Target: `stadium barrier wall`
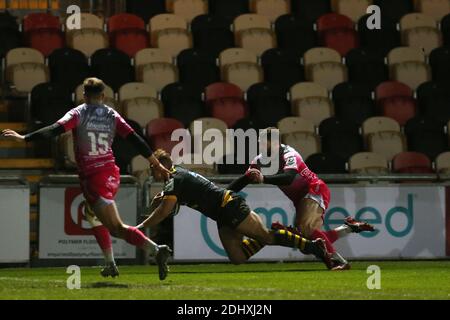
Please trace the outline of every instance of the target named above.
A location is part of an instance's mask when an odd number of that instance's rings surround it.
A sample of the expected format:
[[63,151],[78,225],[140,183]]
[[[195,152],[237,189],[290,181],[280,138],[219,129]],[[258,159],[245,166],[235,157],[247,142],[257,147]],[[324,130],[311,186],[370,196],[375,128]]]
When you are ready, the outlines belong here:
[[30,192],[29,185],[24,181],[19,178],[0,178],[0,263],[29,263],[30,237]]

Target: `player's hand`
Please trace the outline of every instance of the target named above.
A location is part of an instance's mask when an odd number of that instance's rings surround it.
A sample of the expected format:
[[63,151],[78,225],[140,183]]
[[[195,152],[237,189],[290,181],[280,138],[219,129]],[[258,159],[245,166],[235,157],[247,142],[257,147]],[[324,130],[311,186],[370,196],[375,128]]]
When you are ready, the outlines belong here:
[[250,169],[246,172],[247,177],[249,177],[252,183],[259,184],[263,183],[264,179],[263,175],[262,174],[258,169],[254,168]]
[[13,130],[7,129],[6,129],[2,131],[1,136],[3,137],[12,139],[18,141],[23,141],[25,138],[25,136],[20,134]]

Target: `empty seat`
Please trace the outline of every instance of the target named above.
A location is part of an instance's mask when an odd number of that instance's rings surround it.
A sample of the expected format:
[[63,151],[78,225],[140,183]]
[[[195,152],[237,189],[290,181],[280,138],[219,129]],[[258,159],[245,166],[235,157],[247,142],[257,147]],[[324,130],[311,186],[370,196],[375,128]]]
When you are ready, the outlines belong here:
[[405,15],[409,13],[414,11],[413,1],[409,0],[394,0],[396,1],[388,0],[374,0],[374,4],[379,6],[381,10],[382,15],[388,18],[392,21],[396,23]]
[[443,36],[443,41],[445,46],[450,46],[450,14],[447,14],[441,21],[440,25],[442,34]]
[[9,50],[20,47],[22,44],[22,34],[19,32],[17,24],[10,24],[0,21],[0,57],[4,57]]
[[158,95],[157,90],[148,85],[149,84],[132,82],[124,85],[119,89],[119,100],[120,100],[123,112],[126,117],[135,121],[142,127],[152,120],[163,116],[163,110],[162,103],[157,99]]
[[221,70],[221,80],[238,85],[244,92],[253,84],[263,81],[263,70],[258,64],[258,58],[253,52],[240,48],[232,48],[222,51],[219,57],[219,62]]
[[271,29],[271,25],[270,21],[267,17],[254,14],[244,14],[236,18],[233,23],[233,27],[235,35],[235,42],[238,46],[251,51],[260,56],[265,51],[276,46],[276,39],[275,34]]
[[433,173],[431,162],[429,158],[425,155],[417,152],[403,152],[396,155],[393,160],[392,164],[392,168],[394,172],[399,173]]
[[249,12],[249,0],[209,0],[209,12],[214,15],[221,16],[233,19],[238,16]]
[[360,124],[368,118],[374,116],[375,112],[374,105],[372,98],[372,91],[370,87],[363,84],[346,82],[337,85],[334,89],[332,94],[335,108],[335,113],[338,118],[344,119],[355,123]]
[[123,13],[111,16],[108,21],[109,41],[111,46],[128,54],[131,58],[134,57],[137,52],[147,47],[149,43],[148,39],[148,35],[145,27],[145,23],[143,19],[133,14]]
[[269,49],[261,56],[261,63],[264,69],[264,77],[266,82],[275,83],[279,85],[287,91],[296,83],[304,80],[304,70],[300,63],[300,59],[294,52],[278,49]]
[[435,82],[428,82],[421,85],[417,90],[417,98],[418,102],[421,112],[425,117],[433,119],[437,121],[445,124],[450,118],[450,88],[448,84]]
[[419,48],[403,47],[399,47],[390,51],[387,58],[390,69],[390,78],[397,81],[407,84],[411,89],[415,90],[421,84],[430,80],[431,78],[431,72],[430,68],[425,61],[425,54]]
[[347,81],[347,69],[342,63],[340,54],[336,51],[334,49],[317,47],[319,48],[314,48],[307,51],[304,56],[304,61],[306,72],[306,80],[316,82],[331,90],[339,83]]
[[387,163],[386,158],[381,155],[371,152],[361,152],[363,153],[358,153],[352,156],[349,160],[349,169],[350,173],[365,174],[384,174],[389,172],[388,161]]
[[317,153],[310,156],[306,159],[306,163],[309,168],[314,172],[318,174],[341,174],[346,173],[346,162],[336,155],[330,154],[321,153]]
[[177,65],[179,70],[180,82],[185,83],[189,83],[196,86],[205,87],[210,84],[219,81],[220,77],[219,69],[216,64],[216,60],[215,56],[205,51],[194,49],[188,49],[181,51],[177,58]]
[[432,70],[433,80],[440,82],[446,83],[450,84],[450,47],[441,47],[433,50],[429,57],[429,62]]
[[388,80],[388,71],[384,62],[384,56],[372,50],[363,48],[355,48],[348,53],[345,58],[345,63],[348,69],[348,75],[351,82],[363,83],[373,88],[382,82]]
[[310,22],[314,22],[321,16],[332,11],[331,9],[330,0],[319,0],[315,1],[305,0],[292,0],[292,13],[298,16],[302,20],[308,21]]
[[183,50],[192,47],[192,38],[187,28],[187,21],[181,17],[171,14],[161,14],[156,16],[155,16],[150,20],[151,42],[153,47],[164,49],[174,57],[178,55]]
[[437,21],[440,21],[444,16],[450,12],[450,2],[447,0],[415,0],[414,2],[416,11],[420,12],[433,18]]
[[406,151],[406,140],[403,134],[399,132],[389,131],[382,131],[374,133],[368,135],[368,149],[372,152],[374,152],[384,156],[387,161],[391,161],[394,156],[399,153]]
[[273,22],[282,15],[290,13],[290,0],[250,0],[250,8],[251,12],[261,15],[265,16]]
[[[226,152],[231,149],[230,141],[228,141],[226,134],[227,127],[226,123],[219,119],[205,117],[196,119],[190,124],[189,129],[191,135],[193,139],[193,143],[191,147],[191,153],[195,150],[203,150],[203,156],[202,160],[208,163],[216,163],[222,159]],[[214,144],[210,144],[213,140]]]
[[356,48],[359,44],[357,35],[352,20],[346,16],[334,13],[330,13],[320,17],[317,21],[317,29],[319,37],[319,41],[320,45],[331,48],[335,50],[344,56],[352,49]]
[[97,77],[103,80],[107,84],[116,92],[123,84],[134,81],[134,74],[130,58],[124,53],[116,49],[110,48],[108,49],[100,49],[93,54],[91,58],[91,63],[92,73]]
[[109,43],[107,35],[103,28],[104,20],[95,15],[87,13],[80,13],[81,29],[67,30],[66,35],[66,42],[69,47],[76,49],[84,53],[88,58],[96,51],[100,49],[108,47]]
[[54,50],[48,59],[48,63],[50,70],[50,75],[53,82],[59,83],[71,89],[69,90],[74,90],[76,86],[83,82],[83,80],[89,76],[90,70],[86,56],[80,51],[68,47]]
[[400,26],[402,37],[402,43],[407,46],[418,48],[424,51],[428,55],[434,49],[438,47],[442,44],[442,37],[440,32],[437,27],[436,21],[431,17],[418,13],[410,13],[401,18],[400,22]]
[[275,126],[278,121],[290,115],[290,107],[285,90],[275,84],[267,83],[259,83],[250,87],[247,93],[247,100],[250,110],[251,117],[257,122],[264,125],[266,127]]
[[394,119],[386,117],[371,117],[365,121],[362,125],[362,133],[364,138],[367,144],[368,138],[371,134],[381,132],[395,132],[400,133],[401,131],[400,125]]
[[441,153],[435,160],[436,173],[446,174],[450,174],[450,151],[446,151],[448,152]]
[[152,17],[159,14],[166,13],[166,0],[126,0],[126,12],[140,16],[145,22],[149,21]]
[[313,123],[307,120],[300,117],[288,117],[281,119],[277,124],[277,128],[278,128],[281,136],[291,134],[297,132],[304,132],[315,133],[315,127]]
[[38,50],[46,57],[56,49],[64,47],[64,38],[61,29],[59,18],[47,13],[31,13],[25,17],[23,21],[23,28],[25,39],[25,43],[29,46]]
[[173,141],[171,138],[174,131],[178,129],[184,129],[183,124],[179,121],[175,119],[167,118],[161,118],[159,119],[155,119],[149,122],[146,127],[146,133],[147,139],[152,149],[155,150],[160,148],[168,152],[172,151],[173,147],[179,143],[178,141]]
[[44,56],[38,50],[30,48],[16,48],[9,51],[6,56],[6,81],[8,81],[13,90],[19,93],[30,93],[34,86],[40,83],[47,82],[49,78],[49,72],[47,67],[44,63]]
[[178,16],[182,17],[190,22],[196,17],[200,15],[208,13],[208,0],[166,0],[166,7],[169,12],[173,13]]
[[334,11],[342,15],[348,16],[350,18],[356,23],[362,16],[366,14],[368,6],[372,5],[372,0],[331,0],[333,11]]
[[357,26],[359,37],[361,47],[366,48],[372,52],[379,53],[384,56],[388,54],[389,51],[396,47],[400,46],[400,34],[397,29],[397,25],[396,24],[398,20],[393,21],[383,15],[382,14],[381,21],[381,29],[369,29],[368,24],[368,20],[372,15],[368,14],[360,18],[358,22]]
[[380,84],[375,90],[377,105],[382,115],[395,119],[400,125],[404,125],[407,121],[416,115],[417,111],[417,105],[416,101],[413,97],[413,91],[406,85],[402,83],[393,81],[389,81]]
[[299,116],[310,121],[317,126],[325,119],[331,117],[334,113],[334,109],[326,88],[316,83],[310,82],[302,82],[304,83],[299,83],[290,88],[291,111],[293,115]]
[[275,28],[278,45],[278,48],[285,50],[293,51],[296,55],[302,56],[308,50],[316,46],[317,44],[317,36],[313,26],[313,23],[305,21],[294,15],[282,15],[275,22]]
[[303,159],[307,159],[308,157],[321,151],[320,139],[317,135],[313,133],[303,132],[296,132],[291,134],[283,136],[282,141],[283,143],[290,146],[299,152]]
[[174,118],[182,122],[186,127],[193,121],[204,116],[205,112],[203,103],[201,99],[201,94],[202,88],[194,87],[188,84],[176,83],[168,84],[161,92],[161,99],[163,103],[166,117]]
[[237,121],[248,116],[248,109],[244,99],[244,94],[238,86],[227,83],[215,83],[205,87],[205,100],[208,111],[211,116],[222,120],[226,123],[228,127],[233,127]]
[[228,48],[234,47],[234,36],[230,28],[233,21],[222,16],[200,15],[193,20],[191,24],[191,32],[192,30],[194,48],[204,51],[207,51],[216,56],[218,56],[220,52]]

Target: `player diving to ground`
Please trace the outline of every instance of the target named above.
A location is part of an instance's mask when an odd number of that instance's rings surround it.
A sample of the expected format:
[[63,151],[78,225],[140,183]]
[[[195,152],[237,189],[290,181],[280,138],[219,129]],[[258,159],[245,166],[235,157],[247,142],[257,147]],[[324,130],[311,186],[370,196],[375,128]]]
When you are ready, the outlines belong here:
[[25,135],[21,135],[14,131],[7,129],[2,132],[2,136],[18,140],[33,141],[40,138],[52,138],[72,129],[74,140],[74,148],[81,188],[90,209],[85,211],[95,213],[96,219],[88,214],[88,219],[93,225],[93,232],[104,254],[107,263],[100,273],[104,276],[117,276],[119,272],[114,260],[110,235],[123,239],[129,243],[145,250],[154,257],[158,265],[160,279],[163,280],[166,276],[168,271],[167,262],[171,252],[170,247],[163,245],[158,245],[148,238],[139,229],[124,224],[121,219],[114,199],[120,185],[120,173],[115,161],[111,146],[115,135],[117,134],[126,139],[148,160],[156,172],[163,178],[167,179],[171,173],[160,164],[145,141],[133,130],[117,112],[103,103],[105,86],[102,80],[95,78],[88,78],[83,82],[85,103],[67,112],[63,118],[49,126]]
[[[242,176],[230,184],[229,189],[238,192],[251,183],[262,183],[276,185],[292,202],[296,210],[294,227],[285,227],[278,223],[272,224],[272,229],[278,230],[283,229],[289,233],[300,234],[309,239],[323,239],[326,244],[327,250],[331,255],[331,259],[322,259],[328,268],[332,270],[345,270],[350,268],[350,264],[335,250],[333,243],[340,238],[352,233],[358,233],[364,231],[374,231],[374,227],[367,223],[357,221],[350,217],[345,220],[345,224],[329,231],[322,231],[324,213],[328,207],[330,199],[330,192],[325,182],[309,169],[298,152],[291,147],[280,143],[277,128],[270,128],[263,130],[260,136],[260,153],[252,162],[248,171]],[[270,164],[268,159],[262,159],[263,154],[270,155],[272,151],[279,154],[279,169],[277,174],[265,176],[260,172],[264,170],[264,163],[268,163],[267,168]],[[251,253],[255,254],[264,246],[255,239],[253,247],[258,249]]]
[[[198,211],[216,222],[222,244],[232,264],[241,264],[248,260],[252,244],[248,239],[244,240],[244,236],[256,240],[263,245],[276,245],[300,249],[303,254],[313,254],[325,260],[329,255],[326,251],[326,247],[322,238],[311,241],[300,236],[288,233],[284,230],[270,230],[266,229],[260,217],[250,209],[243,198],[231,191],[217,186],[202,176],[179,166],[173,166],[172,160],[169,154],[162,150],[157,150],[154,154],[161,164],[171,169],[171,177],[165,185],[156,207],[145,221],[136,228],[154,227],[170,215],[176,213],[179,205],[185,205]],[[153,170],[152,175],[156,181],[164,181],[161,171]]]

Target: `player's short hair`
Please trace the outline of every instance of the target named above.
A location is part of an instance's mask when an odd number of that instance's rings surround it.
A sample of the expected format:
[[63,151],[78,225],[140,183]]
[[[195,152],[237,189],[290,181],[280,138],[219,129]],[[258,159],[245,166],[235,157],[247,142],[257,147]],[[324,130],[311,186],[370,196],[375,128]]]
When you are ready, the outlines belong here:
[[173,163],[172,160],[171,156],[169,153],[162,149],[157,149],[153,154],[158,161],[164,166],[167,168],[171,168]]
[[95,97],[99,96],[103,93],[105,89],[105,85],[103,81],[100,79],[93,77],[84,80],[83,85],[84,95],[88,97]]

